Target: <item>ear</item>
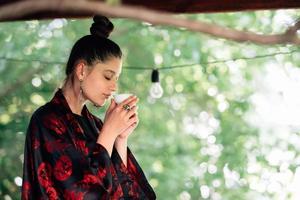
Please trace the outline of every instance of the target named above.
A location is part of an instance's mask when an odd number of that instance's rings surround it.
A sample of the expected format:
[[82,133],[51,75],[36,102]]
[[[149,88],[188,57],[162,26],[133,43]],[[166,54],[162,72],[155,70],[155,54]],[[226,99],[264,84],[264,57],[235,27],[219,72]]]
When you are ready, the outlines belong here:
[[85,78],[86,74],[86,68],[87,66],[85,61],[81,60],[78,60],[80,61],[76,62],[75,66],[75,70],[76,76],[79,80],[83,80]]

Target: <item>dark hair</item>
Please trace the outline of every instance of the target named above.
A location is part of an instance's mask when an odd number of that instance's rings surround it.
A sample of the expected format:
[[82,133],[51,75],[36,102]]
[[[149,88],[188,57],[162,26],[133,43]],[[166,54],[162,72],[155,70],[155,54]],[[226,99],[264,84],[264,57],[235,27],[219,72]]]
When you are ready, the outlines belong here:
[[113,57],[122,58],[122,53],[120,47],[114,42],[108,38],[114,27],[110,20],[106,17],[102,16],[94,16],[93,19],[94,23],[92,25],[90,29],[90,35],[87,35],[79,39],[74,45],[72,49],[67,63],[66,70],[66,76],[69,77],[73,73],[75,65],[78,60],[82,59],[87,62],[88,65],[92,65],[96,61],[104,62],[109,58]]

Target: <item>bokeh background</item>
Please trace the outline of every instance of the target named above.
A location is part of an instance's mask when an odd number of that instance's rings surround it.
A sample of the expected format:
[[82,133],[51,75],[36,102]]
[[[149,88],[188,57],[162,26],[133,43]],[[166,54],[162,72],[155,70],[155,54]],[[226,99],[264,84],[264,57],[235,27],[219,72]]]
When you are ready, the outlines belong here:
[[[200,199],[223,200],[239,200],[300,199],[298,188],[300,181],[300,117],[300,69],[300,47],[293,45],[257,45],[250,43],[239,43],[171,27],[159,26],[123,19],[112,19],[116,27],[111,38],[120,45],[124,53],[124,67],[119,83],[119,92],[132,92],[140,98],[139,108],[140,124],[130,139],[129,144],[155,191],[159,200],[189,200]],[[20,199],[20,189],[22,182],[23,151],[27,126],[32,113],[39,107],[51,99],[55,91],[63,82],[65,65],[72,46],[76,40],[88,33],[92,20],[88,19],[75,20],[55,19],[49,20],[0,23],[0,190],[0,200]],[[247,30],[264,34],[281,33],[299,17],[299,10],[276,10],[268,11],[186,15],[182,16],[241,30]],[[152,68],[158,68],[160,72],[160,81],[164,91],[163,97],[155,100],[149,96]],[[106,107],[98,109],[88,105],[91,111],[103,119]]]

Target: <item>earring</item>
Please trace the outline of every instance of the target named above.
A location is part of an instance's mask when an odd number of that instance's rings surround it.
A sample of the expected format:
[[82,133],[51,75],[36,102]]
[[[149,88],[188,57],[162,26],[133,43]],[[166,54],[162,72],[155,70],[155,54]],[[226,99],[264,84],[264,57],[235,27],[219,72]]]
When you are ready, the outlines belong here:
[[82,79],[78,80],[80,81],[80,86],[79,99],[81,102],[83,99],[83,93],[82,84],[83,80]]

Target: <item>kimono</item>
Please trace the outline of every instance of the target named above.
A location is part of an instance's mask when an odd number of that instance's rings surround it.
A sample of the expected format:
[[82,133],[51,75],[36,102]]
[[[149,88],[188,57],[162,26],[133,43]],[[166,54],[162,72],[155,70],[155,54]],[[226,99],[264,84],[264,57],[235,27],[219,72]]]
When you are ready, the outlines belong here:
[[24,155],[22,194],[22,199],[25,200],[29,199],[40,200],[48,199],[53,200],[61,199],[72,200],[123,200],[128,199],[135,200],[137,199],[150,200],[156,199],[156,195],[147,180],[141,168],[129,148],[127,146],[127,168],[114,146],[111,157],[103,146],[96,141],[103,124],[101,120],[89,112],[86,106],[83,107],[82,116],[86,119],[89,129],[83,127],[78,121],[72,112],[60,88],[56,92],[52,100],[35,111],[32,116],[27,130]]

